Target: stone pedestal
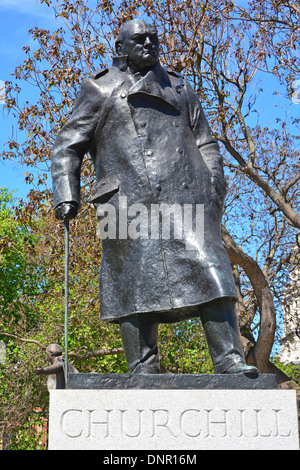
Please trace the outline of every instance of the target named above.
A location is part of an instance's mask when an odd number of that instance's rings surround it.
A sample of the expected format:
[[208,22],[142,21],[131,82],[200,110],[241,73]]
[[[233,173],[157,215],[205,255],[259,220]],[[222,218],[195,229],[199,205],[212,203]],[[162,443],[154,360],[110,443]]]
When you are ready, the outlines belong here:
[[[187,375],[177,376],[170,374],[163,375],[131,376],[124,374],[75,374],[70,376],[68,390],[54,390],[50,392],[49,449],[106,450],[158,450],[278,450],[299,449],[296,400],[295,390],[276,390],[273,376],[259,376],[255,379],[244,376],[207,376]],[[242,388],[246,381],[248,389]]]

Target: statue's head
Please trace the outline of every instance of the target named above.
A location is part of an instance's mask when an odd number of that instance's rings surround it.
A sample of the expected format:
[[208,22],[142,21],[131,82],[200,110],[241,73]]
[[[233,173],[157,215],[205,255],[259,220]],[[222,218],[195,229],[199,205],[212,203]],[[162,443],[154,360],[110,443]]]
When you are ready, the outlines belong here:
[[51,344],[46,347],[46,352],[47,356],[51,363],[52,361],[53,363],[54,358],[62,355],[63,354],[62,349],[58,344]]
[[138,19],[134,19],[125,24],[120,30],[115,42],[117,55],[124,55],[128,56],[128,64],[134,72],[146,70],[151,68],[158,62],[159,54],[159,42],[157,32],[154,26],[143,20]]

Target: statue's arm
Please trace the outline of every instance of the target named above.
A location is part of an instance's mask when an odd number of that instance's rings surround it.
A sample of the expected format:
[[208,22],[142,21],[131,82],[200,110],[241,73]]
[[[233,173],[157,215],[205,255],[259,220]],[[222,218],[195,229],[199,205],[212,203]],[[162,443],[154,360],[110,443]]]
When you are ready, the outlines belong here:
[[72,218],[76,216],[78,208],[80,204],[80,176],[81,164],[84,156],[89,150],[98,120],[98,114],[100,107],[100,92],[99,88],[93,79],[89,78],[83,82],[80,93],[71,116],[69,120],[58,134],[51,156],[52,163],[51,167],[55,213],[57,218]]
[[47,375],[60,373],[63,369],[63,364],[61,363],[57,363],[46,367],[39,369],[34,370],[35,375],[40,375],[44,374]]
[[188,105],[190,116],[190,120],[194,136],[201,155],[205,163],[211,174],[211,178],[218,193],[221,200],[223,200],[226,192],[226,185],[224,177],[223,161],[218,142],[213,138],[209,124],[203,110],[199,99],[193,89],[187,84]]
[[199,99],[193,89],[187,83],[188,106],[189,108],[190,120],[194,136],[198,147],[205,163],[208,168],[214,176],[218,176],[219,178],[223,178],[223,160],[220,151],[219,145],[212,135],[210,128]]

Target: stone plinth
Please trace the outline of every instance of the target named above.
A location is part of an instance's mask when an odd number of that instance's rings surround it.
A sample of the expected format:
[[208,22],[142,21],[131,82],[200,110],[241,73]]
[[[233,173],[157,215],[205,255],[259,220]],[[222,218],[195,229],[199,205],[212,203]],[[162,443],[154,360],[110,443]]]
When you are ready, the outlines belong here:
[[244,374],[232,374],[228,375],[224,374],[145,374],[141,375],[119,374],[89,374],[80,373],[69,375],[69,389],[160,389],[158,390],[167,389],[215,389],[277,389],[276,379],[274,374],[262,374],[255,376],[248,376]]
[[[71,388],[67,390],[54,390],[50,392],[49,449],[106,450],[181,450],[247,450],[277,450],[298,449],[298,434],[296,400],[295,390],[279,390],[271,387],[270,377],[260,378],[262,382],[269,383],[269,387],[261,388],[255,387],[255,380],[241,376],[230,377],[231,389],[219,389],[216,385],[212,388],[213,380],[202,380],[208,387],[200,387],[201,376],[194,376],[194,388],[192,382],[193,376],[177,376],[177,380],[167,374],[162,378],[150,376],[129,377],[125,374],[119,377],[119,387],[116,386],[117,374],[89,374],[84,378],[80,373],[75,375],[69,381]],[[253,389],[235,388],[244,380],[252,380]],[[178,387],[184,382],[188,382],[188,387],[184,389]],[[91,388],[84,388],[84,383]],[[161,381],[159,389],[157,380]],[[98,388],[93,388],[96,383]]]

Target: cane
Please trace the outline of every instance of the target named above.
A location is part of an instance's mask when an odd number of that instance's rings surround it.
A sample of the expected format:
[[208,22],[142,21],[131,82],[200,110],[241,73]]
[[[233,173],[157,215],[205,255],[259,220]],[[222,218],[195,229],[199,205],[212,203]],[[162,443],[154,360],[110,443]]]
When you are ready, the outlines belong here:
[[65,388],[68,389],[68,308],[69,298],[68,300],[69,292],[69,220],[64,219],[64,234],[65,256],[65,332],[64,330],[65,338],[65,365],[64,369],[65,381]]

